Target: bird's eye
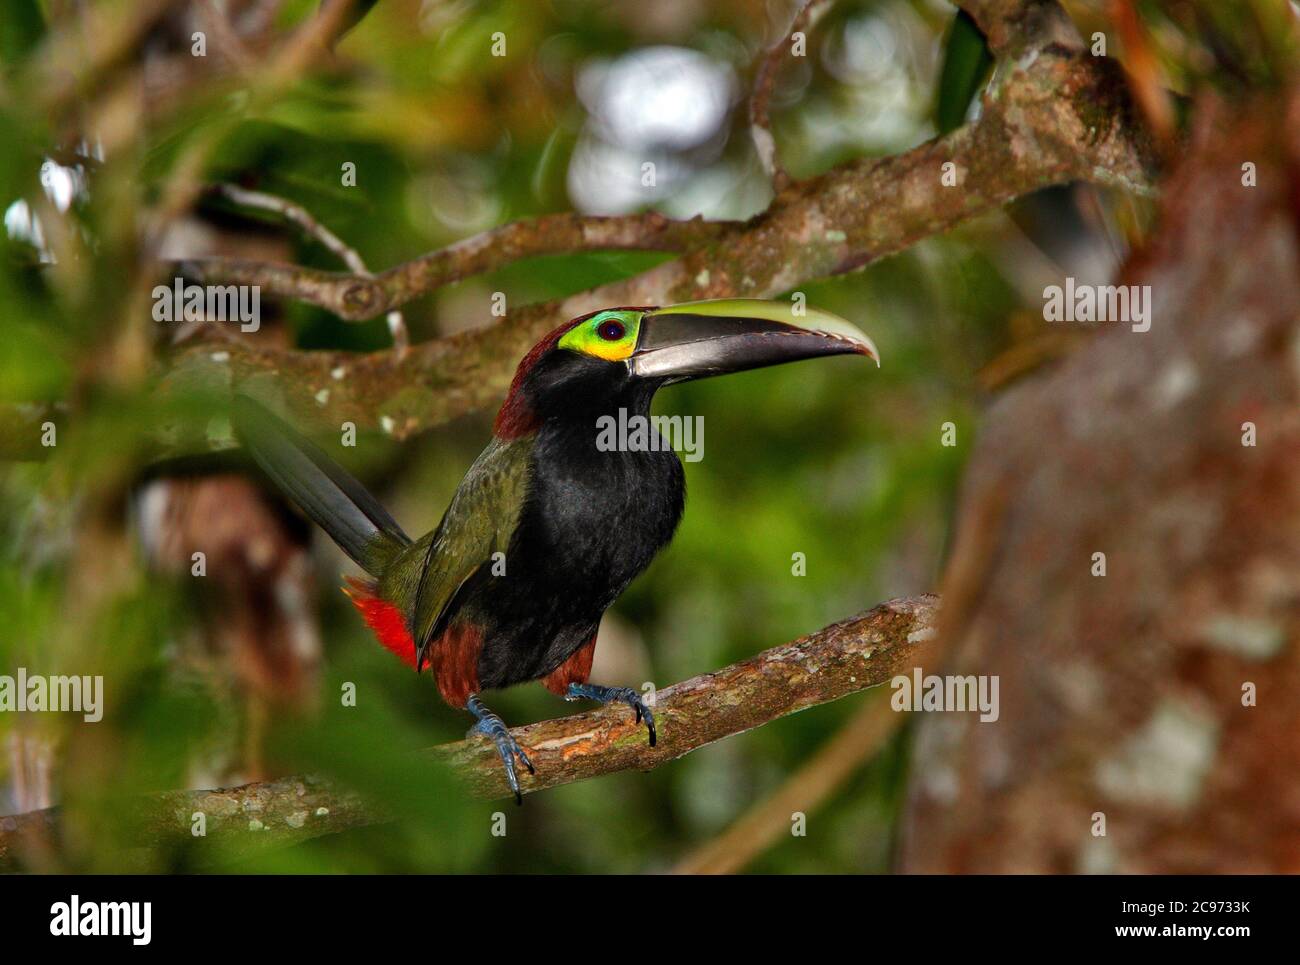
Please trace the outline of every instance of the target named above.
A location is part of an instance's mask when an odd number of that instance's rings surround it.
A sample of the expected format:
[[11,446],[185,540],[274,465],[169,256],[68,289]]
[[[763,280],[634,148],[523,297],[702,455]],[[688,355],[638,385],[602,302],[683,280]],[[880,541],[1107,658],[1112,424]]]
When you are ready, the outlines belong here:
[[596,332],[602,340],[614,342],[623,339],[626,333],[626,328],[620,321],[610,319],[601,323]]

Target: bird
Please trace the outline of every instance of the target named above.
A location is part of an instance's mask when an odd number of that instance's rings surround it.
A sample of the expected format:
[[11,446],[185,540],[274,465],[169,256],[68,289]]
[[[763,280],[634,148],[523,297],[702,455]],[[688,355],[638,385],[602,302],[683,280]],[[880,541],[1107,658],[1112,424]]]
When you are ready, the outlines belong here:
[[861,354],[881,364],[874,342],[851,322],[797,300],[719,299],[664,306],[619,307],[590,312],[550,330],[519,362],[487,445],[468,470],[435,529],[414,541],[359,481],[255,398],[241,390],[234,395],[231,419],[237,436],[260,469],[367,574],[345,578],[344,590],[381,645],[420,673],[427,664],[444,702],[474,715],[470,735],[481,734],[494,743],[517,804],[522,802],[518,764],[535,774],[533,763],[499,716],[484,705],[481,693],[535,680],[563,699],[627,704],[656,746],[655,713],[636,689],[590,682],[597,630],[603,614],[673,537],[685,506],[685,479],[680,457],[654,433],[625,433],[621,444],[610,445],[609,418],[648,418],[655,393],[665,385],[817,357]]

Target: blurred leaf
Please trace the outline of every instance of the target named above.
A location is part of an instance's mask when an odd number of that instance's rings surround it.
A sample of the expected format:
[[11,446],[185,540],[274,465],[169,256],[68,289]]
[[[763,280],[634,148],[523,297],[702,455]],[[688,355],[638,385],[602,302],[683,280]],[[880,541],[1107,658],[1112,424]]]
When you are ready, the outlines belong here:
[[0,62],[8,68],[22,62],[45,34],[45,24],[38,0],[6,0],[3,11],[0,15]]
[[[334,33],[332,44],[336,44],[365,18],[368,13],[377,5],[378,0],[353,0]],[[325,5],[323,1],[321,6],[323,11]]]
[[945,46],[944,59],[939,82],[935,112],[936,126],[940,134],[945,134],[963,125],[970,104],[983,85],[993,61],[984,37],[969,14],[961,9],[955,18]]

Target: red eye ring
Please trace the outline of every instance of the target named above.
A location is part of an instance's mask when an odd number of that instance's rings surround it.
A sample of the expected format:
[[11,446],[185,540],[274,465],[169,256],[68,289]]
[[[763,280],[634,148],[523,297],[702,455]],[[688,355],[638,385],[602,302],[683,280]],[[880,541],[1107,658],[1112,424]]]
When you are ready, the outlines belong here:
[[598,336],[603,340],[613,342],[619,341],[625,337],[626,333],[626,328],[622,323],[616,320],[610,319],[601,323],[597,329]]

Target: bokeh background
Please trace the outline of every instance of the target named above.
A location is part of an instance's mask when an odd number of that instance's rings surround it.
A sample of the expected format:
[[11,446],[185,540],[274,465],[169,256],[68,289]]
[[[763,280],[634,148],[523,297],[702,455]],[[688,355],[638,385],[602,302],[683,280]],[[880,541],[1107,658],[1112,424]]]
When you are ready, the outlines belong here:
[[[379,269],[514,219],[554,211],[745,219],[764,209],[772,193],[749,139],[746,106],[755,60],[788,26],[793,4],[755,0],[588,2],[584,0],[389,0],[373,5],[318,67],[252,108],[237,73],[265,66],[255,44],[243,63],[225,64],[213,33],[206,65],[187,64],[192,30],[212,30],[202,3],[179,3],[110,58],[91,87],[31,67],[92,6],[105,18],[81,29],[111,30],[150,5],[7,0],[0,15],[0,202],[6,228],[0,275],[0,396],[9,433],[57,416],[57,445],[0,464],[0,670],[105,675],[106,717],[93,726],[68,715],[0,714],[0,815],[61,803],[69,827],[61,850],[31,858],[35,870],[436,871],[668,871],[777,789],[874,694],[860,694],[723,741],[646,774],[625,773],[531,795],[522,809],[471,800],[412,751],[462,737],[469,721],[377,647],[337,587],[348,561],[262,489],[212,464],[161,462],[230,443],[216,398],[156,390],[154,358],[197,333],[145,323],[150,276],[140,268],[140,223],[167,205],[184,166],[203,184],[231,183],[296,201]],[[688,512],[675,541],[608,614],[597,651],[597,680],[664,685],[723,666],[889,599],[936,590],[950,543],[961,471],[986,404],[1019,376],[1065,353],[1086,334],[1049,331],[1041,317],[1042,289],[1064,277],[1104,280],[1150,223],[1150,203],[1081,186],[1048,191],[858,272],[803,287],[810,303],[850,318],[875,338],[885,362],[879,372],[846,359],[768,370],[664,391],[655,411],[704,417],[704,460],[687,464]],[[952,49],[954,8],[942,0],[840,0],[809,33],[807,57],[788,60],[773,91],[774,134],[791,175],[805,178],[851,158],[897,154],[963,121],[986,74],[978,53]],[[134,795],[307,772],[330,776],[387,801],[395,821],[249,857],[137,846]],[[876,872],[890,869],[909,760],[910,729],[903,725],[810,813],[805,837],[782,836],[748,866],[766,872]],[[485,411],[400,443],[367,432],[344,457],[412,533],[431,528],[491,429]],[[443,289],[403,307],[414,341],[490,323],[493,292],[518,306],[632,275],[671,256],[635,253],[540,256]],[[164,257],[227,254],[338,269],[334,255],[278,218],[202,192],[181,201],[160,245]],[[264,300],[262,340],[305,347],[376,351],[391,344],[383,318],[354,326],[301,302]],[[1159,7],[1149,10],[1162,85],[1185,91],[1208,68],[1203,48]],[[227,0],[210,5],[248,34],[288,30],[316,13],[314,1]],[[564,714],[568,707],[533,685],[493,696],[492,706],[513,724]],[[1111,28],[1105,3],[1068,3],[1083,34]],[[209,552],[207,579],[189,576],[189,547]],[[146,112],[117,83],[144,77]],[[509,833],[492,836],[492,814],[505,810]],[[490,56],[493,33],[504,33],[508,56]],[[339,184],[346,161],[359,171],[355,188]],[[656,163],[657,185],[641,184],[643,162]],[[793,553],[806,554],[806,576],[792,575]],[[339,701],[346,682],[356,684],[356,707]]]

